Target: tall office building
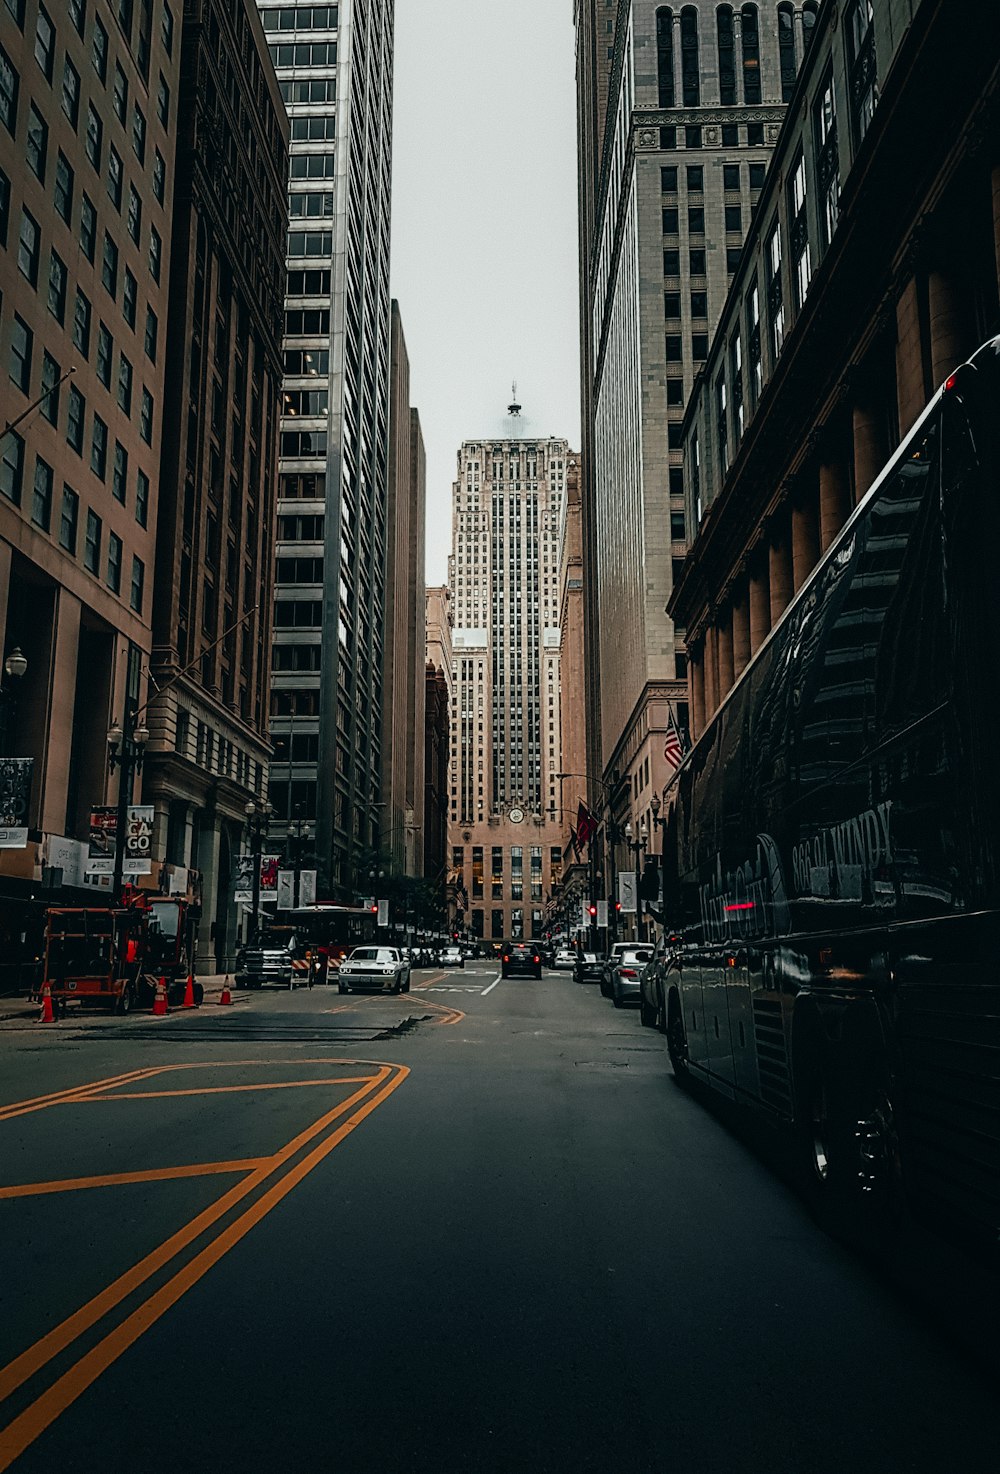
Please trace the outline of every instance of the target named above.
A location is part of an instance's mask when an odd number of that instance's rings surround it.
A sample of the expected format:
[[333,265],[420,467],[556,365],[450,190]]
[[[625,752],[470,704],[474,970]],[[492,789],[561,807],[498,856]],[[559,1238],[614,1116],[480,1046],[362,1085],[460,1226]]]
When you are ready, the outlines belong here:
[[561,869],[561,842],[566,833],[560,802],[561,742],[560,715],[559,546],[566,482],[576,458],[565,439],[531,437],[513,403],[500,439],[462,443],[453,493],[453,536],[449,570],[453,658],[450,824],[453,873],[466,900],[465,925],[475,935],[494,939],[540,934],[546,899]]
[[587,578],[588,768],[596,781],[594,803],[614,792],[616,821],[639,824],[668,774],[663,744],[671,706],[682,728],[688,722],[684,635],[664,614],[688,544],[681,454],[683,415],[741,255],[743,239],[765,179],[767,164],[816,18],[817,4],[720,5],[710,0],[670,7],[647,0],[576,0],[583,442],[582,527]]
[[289,817],[315,818],[321,895],[347,897],[360,893],[364,858],[379,842],[383,745],[381,692],[384,655],[390,297],[389,264],[393,26],[393,0],[290,3],[260,6],[291,128],[290,223],[284,353],[285,385],[281,427],[272,712],[274,840],[280,847]]

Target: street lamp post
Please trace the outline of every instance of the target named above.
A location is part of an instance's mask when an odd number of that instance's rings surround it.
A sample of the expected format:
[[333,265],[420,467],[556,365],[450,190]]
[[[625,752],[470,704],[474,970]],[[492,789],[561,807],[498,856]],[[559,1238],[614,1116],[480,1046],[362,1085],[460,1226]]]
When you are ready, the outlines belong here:
[[250,941],[257,927],[260,907],[260,878],[263,840],[267,833],[273,810],[269,802],[252,799],[245,804],[245,811],[250,836],[253,865],[252,892],[252,912],[250,934]]
[[640,822],[639,835],[634,840],[631,822],[626,822],[624,829],[624,837],[626,843],[635,856],[636,895],[637,917],[637,940],[644,940],[643,934],[645,929],[643,923],[641,907],[639,896],[640,874],[640,855],[644,855],[648,848],[649,841],[648,828],[644,819]]
[[312,837],[312,826],[310,821],[304,818],[302,804],[294,805],[293,817],[288,826],[288,838],[290,842],[293,837],[292,829],[294,824],[294,880],[293,903],[296,908],[300,903],[300,896],[302,861],[305,846]]
[[120,904],[122,899],[128,808],[132,801],[134,780],[142,769],[146,745],[149,739],[149,729],[141,719],[134,701],[130,696],[125,703],[122,722],[114,722],[107,732],[109,771],[113,775],[116,768],[120,768],[117,797],[115,851],[112,881],[112,904]]
[[17,688],[27,672],[28,662],[19,647],[15,647],[6,658],[3,668],[9,682],[0,688],[0,755],[13,756],[7,752],[8,739],[16,710]]

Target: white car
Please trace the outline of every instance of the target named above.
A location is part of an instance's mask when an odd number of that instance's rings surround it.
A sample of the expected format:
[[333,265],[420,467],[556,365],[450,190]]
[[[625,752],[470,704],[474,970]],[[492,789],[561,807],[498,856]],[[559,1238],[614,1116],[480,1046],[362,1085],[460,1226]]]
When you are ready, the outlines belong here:
[[456,966],[464,969],[465,965],[465,955],[463,949],[458,946],[449,946],[444,949],[441,954],[441,966],[445,967],[452,966]]
[[341,964],[338,975],[339,993],[348,993],[356,989],[375,990],[394,993],[408,992],[410,988],[410,963],[397,948],[370,945],[355,948],[347,959]]
[[567,948],[562,948],[556,951],[553,967],[557,970],[566,970],[570,971],[574,970],[576,963],[576,953],[573,949]]

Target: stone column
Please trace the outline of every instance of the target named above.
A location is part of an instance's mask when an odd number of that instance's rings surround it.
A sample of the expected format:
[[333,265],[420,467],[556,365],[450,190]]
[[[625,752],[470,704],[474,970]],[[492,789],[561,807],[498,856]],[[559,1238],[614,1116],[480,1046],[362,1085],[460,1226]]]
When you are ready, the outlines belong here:
[[847,520],[850,510],[850,490],[847,469],[840,460],[831,459],[819,465],[819,479],[820,545],[823,552],[831,545],[840,529]]
[[855,471],[855,496],[858,503],[864,497],[881,470],[887,458],[887,450],[884,424],[882,419],[869,405],[855,404],[853,411],[854,463]]
[[734,671],[734,679],[738,679],[749,662],[751,654],[751,639],[750,626],[751,622],[750,597],[748,590],[745,586],[738,591],[733,603],[732,612],[732,644]]
[[673,51],[674,103],[676,108],[683,107],[682,43],[680,7],[674,10],[672,21]]
[[732,687],[735,680],[734,663],[732,610],[728,608],[721,617],[717,633],[718,666],[719,678],[719,694],[720,702],[725,699]]
[[195,863],[202,875],[202,907],[196,943],[195,971],[202,976],[215,974],[215,942],[214,935],[218,901],[219,856],[221,839],[222,819],[217,815],[204,815],[198,837],[197,857]]
[[927,397],[924,376],[923,348],[920,320],[918,283],[913,277],[905,287],[896,305],[897,337],[895,353],[898,416],[901,436],[905,436],[922,411]]
[[795,593],[803,586],[818,561],[820,549],[817,500],[814,488],[810,487],[793,505],[791,518],[793,579]]
[[766,638],[771,628],[769,573],[768,562],[764,557],[759,557],[751,567],[749,578],[749,615],[751,655],[755,654]]
[[781,532],[779,541],[770,543],[769,554],[770,624],[772,628],[778,621],[791,600],[793,593],[793,571],[787,529]]
[[705,726],[704,644],[700,649],[692,648],[689,655],[692,737],[695,741],[701,734]]
[[713,624],[706,629],[704,647],[704,669],[705,673],[704,686],[705,725],[708,725],[714,716],[719,704],[718,653],[717,632]]
[[964,361],[971,349],[966,327],[967,315],[961,286],[950,273],[934,270],[928,276],[928,292],[931,368],[934,390],[940,387],[950,373]]
[[46,726],[43,788],[40,795],[39,826],[43,831],[59,835],[66,834],[69,779],[74,731],[74,713],[81,617],[81,602],[64,588],[58,591],[54,613],[50,662],[50,677]]

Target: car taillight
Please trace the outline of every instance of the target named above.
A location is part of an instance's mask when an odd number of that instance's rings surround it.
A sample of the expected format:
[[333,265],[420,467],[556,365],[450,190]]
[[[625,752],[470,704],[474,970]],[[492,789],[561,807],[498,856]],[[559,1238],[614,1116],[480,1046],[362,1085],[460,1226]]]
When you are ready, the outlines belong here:
[[635,970],[628,968],[619,968],[620,977],[632,979],[636,978],[638,974]]
[[533,963],[537,964],[540,962],[540,958],[536,955],[533,959]]
[[511,960],[510,959],[509,955],[505,954],[503,957],[503,962],[507,963]]

